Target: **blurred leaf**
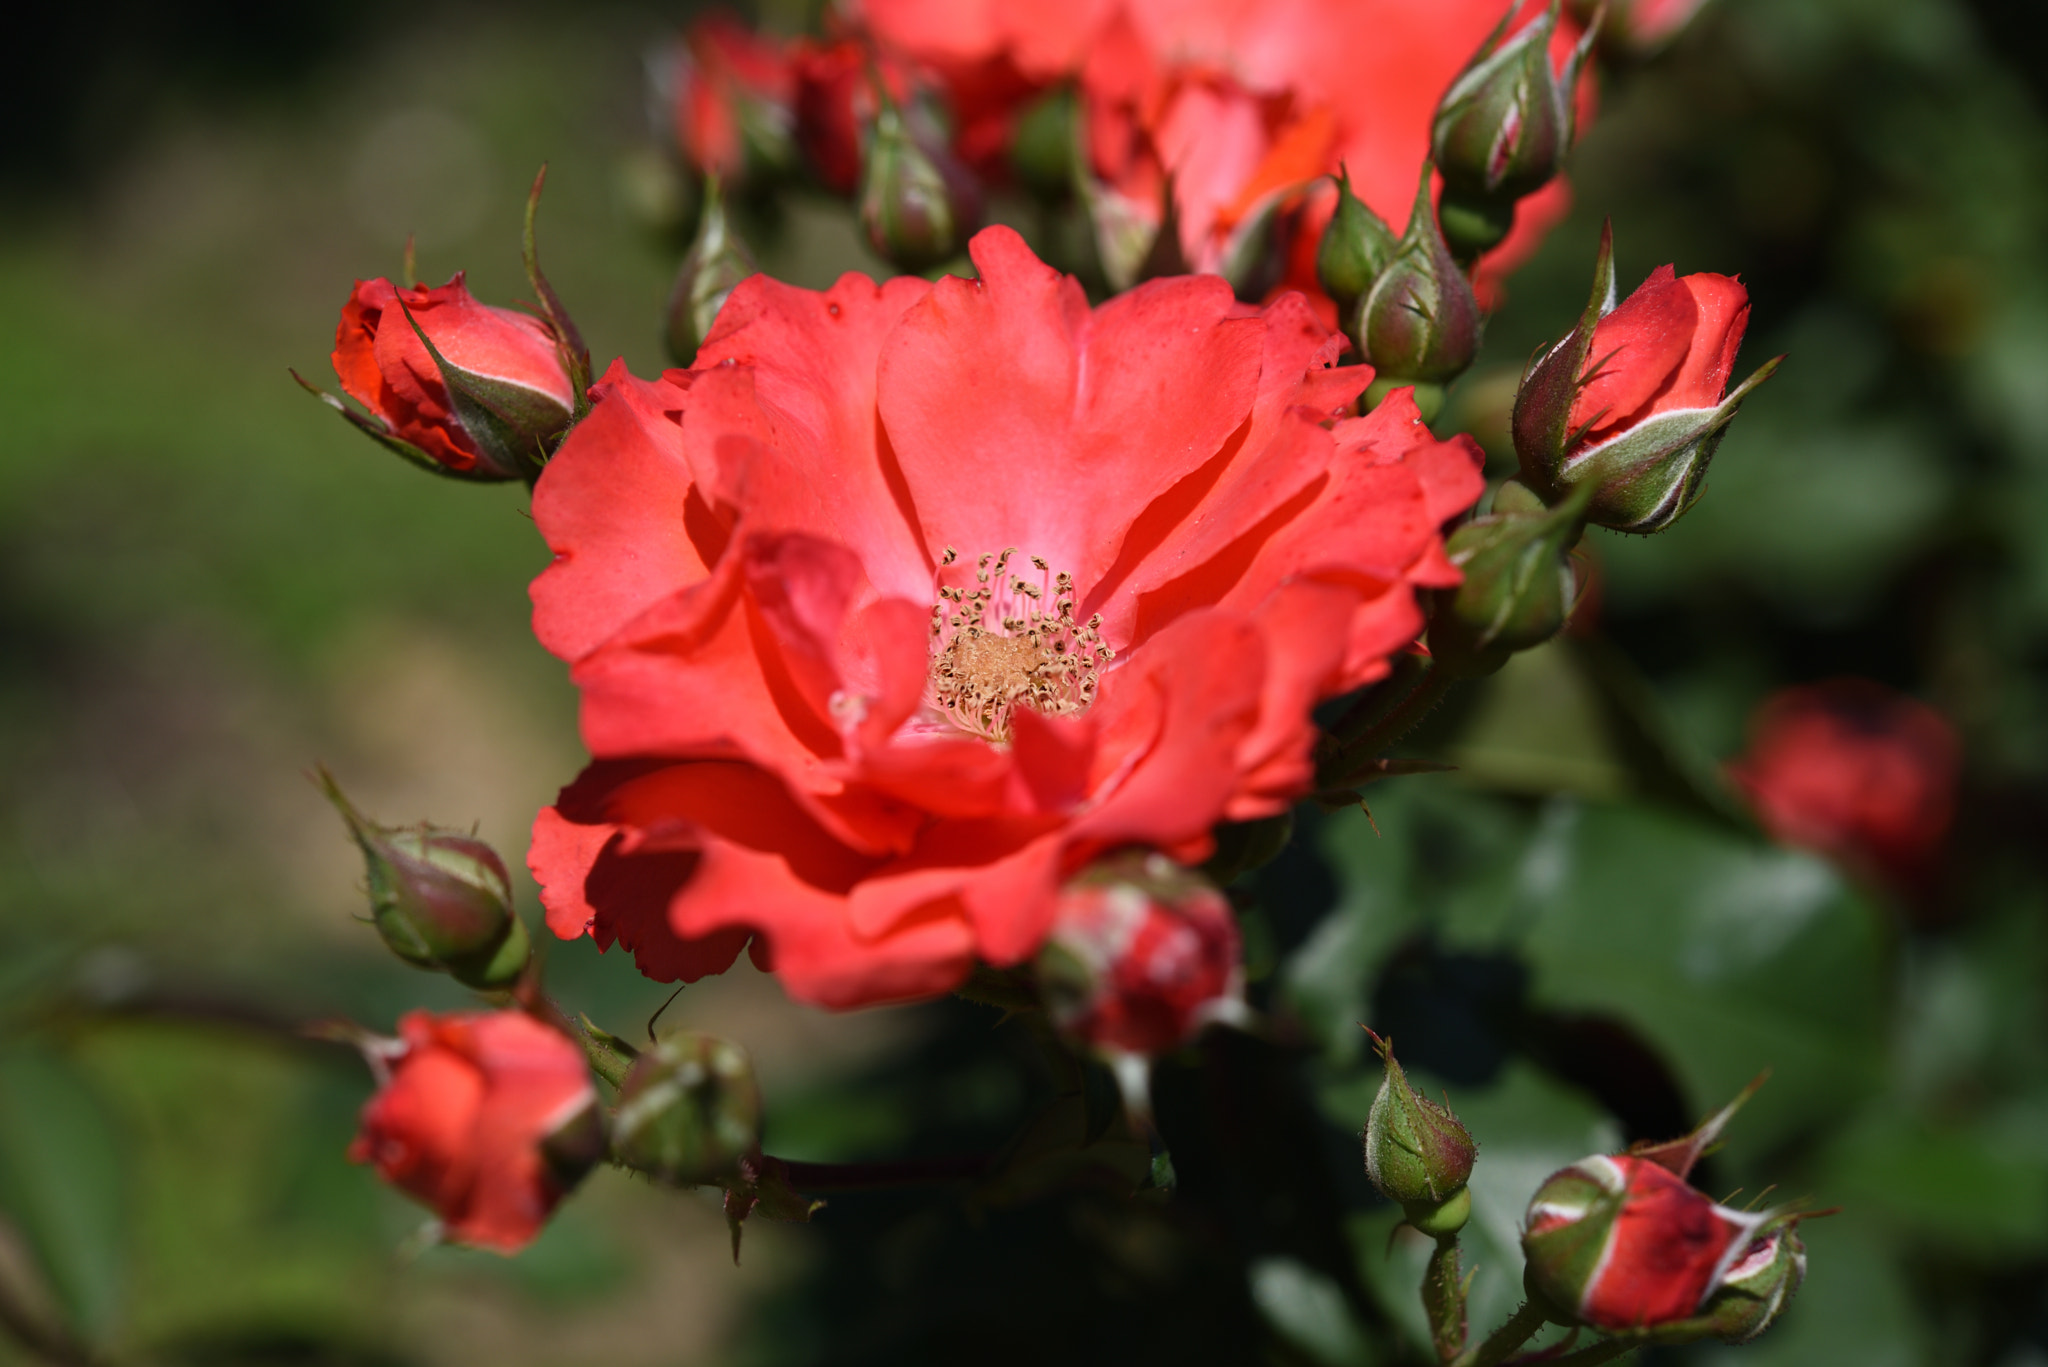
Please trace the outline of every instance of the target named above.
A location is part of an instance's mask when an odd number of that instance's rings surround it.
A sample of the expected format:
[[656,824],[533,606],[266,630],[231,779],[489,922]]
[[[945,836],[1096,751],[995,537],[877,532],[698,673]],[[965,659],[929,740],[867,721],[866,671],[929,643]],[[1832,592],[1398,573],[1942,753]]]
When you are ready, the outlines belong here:
[[1548,871],[1521,949],[1534,971],[1531,999],[1545,1007],[1614,1015],[1631,1024],[1670,1060],[1700,1113],[1731,1099],[1759,1070],[1772,1069],[1774,1082],[1749,1104],[1727,1142],[1736,1152],[1756,1152],[1849,1108],[1878,1088],[1887,1013],[1879,918],[1821,861],[1647,810],[1595,807],[1540,832],[1525,859]]
[[1367,1367],[1380,1360],[1358,1323],[1339,1286],[1327,1276],[1293,1258],[1272,1257],[1255,1260],[1248,1269],[1253,1302],[1278,1335],[1323,1367]]
[[1938,1125],[1923,1117],[1885,1113],[1868,1116],[1837,1139],[1813,1166],[1825,1183],[1825,1200],[1842,1203],[1925,1247],[1929,1243],[2002,1259],[2037,1257],[2048,1248],[2048,1131],[2040,1128],[2048,1115],[2048,1101],[1972,1125]]
[[[1469,1183],[1473,1203],[1472,1218],[1460,1236],[1466,1266],[1475,1271],[1468,1311],[1475,1341],[1505,1321],[1522,1301],[1521,1227],[1529,1199],[1543,1180],[1559,1169],[1592,1153],[1617,1151],[1622,1138],[1613,1123],[1593,1103],[1551,1081],[1526,1064],[1505,1069],[1497,1085],[1483,1090],[1460,1089],[1448,1097],[1453,1110],[1479,1143],[1479,1156]],[[1390,1204],[1353,1218],[1349,1227],[1362,1278],[1401,1331],[1419,1349],[1427,1353],[1431,1341],[1418,1294],[1431,1246],[1430,1241],[1413,1233],[1390,1236],[1402,1215]],[[1379,1079],[1362,1075],[1322,1091],[1321,1105],[1332,1122],[1354,1129],[1363,1124]],[[1411,1073],[1418,1087],[1435,1096],[1442,1090],[1422,1073]]]
[[128,1273],[128,1171],[114,1116],[80,1072],[56,1055],[24,1045],[0,1053],[0,1210],[21,1233],[72,1327],[89,1338],[104,1338],[121,1314]]

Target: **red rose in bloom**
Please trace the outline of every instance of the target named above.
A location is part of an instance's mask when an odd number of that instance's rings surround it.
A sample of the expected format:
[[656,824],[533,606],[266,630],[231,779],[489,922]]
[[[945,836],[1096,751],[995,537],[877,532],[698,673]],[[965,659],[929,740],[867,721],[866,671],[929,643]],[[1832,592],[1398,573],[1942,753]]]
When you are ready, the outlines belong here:
[[1240,936],[1228,902],[1221,892],[1158,855],[1119,861],[1076,880],[1060,893],[1050,938],[1040,957],[1040,974],[1056,1024],[1072,1037],[1111,1053],[1155,1055],[1180,1045],[1211,1021],[1235,1013],[1241,1001]]
[[523,471],[508,467],[463,426],[439,367],[398,306],[402,302],[448,363],[469,374],[530,396],[520,407],[530,414],[561,413],[554,433],[568,424],[575,398],[554,334],[535,317],[478,303],[468,292],[460,271],[445,286],[398,288],[385,278],[359,282],[341,317],[331,361],[344,389],[385,423],[392,434],[453,471],[507,479],[520,477]]
[[431,1207],[445,1223],[450,1240],[510,1253],[531,1242],[557,1203],[602,1150],[595,1095],[582,1051],[562,1034],[517,1011],[433,1014],[417,1010],[403,1017],[388,1080],[363,1110],[360,1130],[349,1151],[351,1161],[373,1163],[381,1177]]
[[1748,794],[1762,822],[1778,840],[1823,852],[1911,892],[1922,888],[1931,874],[1951,823],[1961,750],[1953,728],[1938,712],[1915,700],[1866,680],[1842,679],[1780,692],[1764,704],[1752,722],[1750,751],[1729,770]]
[[674,77],[674,116],[678,148],[690,165],[731,179],[743,172],[749,142],[786,140],[796,82],[790,58],[780,44],[759,35],[729,16],[718,15],[693,22],[678,47]]
[[1575,1321],[1612,1331],[1656,1327],[1696,1316],[1757,1238],[1768,1217],[1720,1206],[1665,1166],[1644,1155],[1590,1157],[1550,1177],[1530,1203],[1523,1237],[1531,1286]]
[[1569,461],[1659,414],[1680,410],[1713,410],[1724,396],[1751,312],[1746,290],[1736,278],[1704,272],[1677,278],[1671,265],[1661,267],[1596,325],[1591,345],[1592,378],[1580,390],[1570,409],[1569,429],[1586,433],[1565,455]]
[[533,513],[558,558],[534,586],[538,637],[573,666],[593,766],[539,817],[531,856],[556,933],[627,944],[650,977],[691,980],[727,968],[747,940],[798,998],[842,1007],[949,991],[977,959],[1010,966],[1033,954],[1051,927],[1059,884],[1104,851],[1139,845],[1198,863],[1215,824],[1283,811],[1311,782],[1312,705],[1382,675],[1422,625],[1414,589],[1455,582],[1438,529],[1481,491],[1477,448],[1434,439],[1399,394],[1364,419],[1333,420],[1371,377],[1363,367],[1327,370],[1340,345],[1297,296],[1248,310],[1213,276],[1160,279],[1091,311],[1078,284],[1039,263],[1013,231],[992,227],[970,245],[980,280],[846,277],[822,294],[755,277],[737,288],[692,369],[645,383],[615,365],[537,487]]

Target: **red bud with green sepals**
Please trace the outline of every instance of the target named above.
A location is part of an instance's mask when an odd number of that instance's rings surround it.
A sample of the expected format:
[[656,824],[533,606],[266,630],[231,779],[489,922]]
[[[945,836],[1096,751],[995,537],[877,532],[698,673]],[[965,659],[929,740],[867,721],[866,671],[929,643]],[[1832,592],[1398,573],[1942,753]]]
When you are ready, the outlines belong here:
[[1539,1188],[1528,1208],[1523,1238],[1527,1290],[1561,1323],[1587,1325],[1611,1334],[1655,1342],[1685,1342],[1713,1336],[1737,1343],[1755,1337],[1775,1319],[1805,1273],[1805,1255],[1793,1227],[1808,1214],[1796,1210],[1744,1211],[1721,1205],[1686,1182],[1691,1169],[1758,1084],[1754,1084],[1690,1135],[1665,1144],[1638,1145],[1627,1154],[1591,1156],[1553,1175]]
[[1067,1037],[1109,1055],[1148,1057],[1179,1047],[1213,1020],[1243,1017],[1240,935],[1226,898],[1209,881],[1158,853],[1131,853],[1104,860],[1070,882],[1060,893],[1052,931],[1037,960],[1038,983],[1050,1017]]
[[623,1164],[671,1185],[723,1183],[738,1173],[741,1159],[760,1150],[761,1097],[746,1051],[728,1041],[688,1030],[669,1033],[636,1057],[622,1080],[612,1125],[612,1150]]
[[1482,319],[1473,289],[1442,235],[1431,202],[1431,167],[1425,163],[1408,226],[1393,255],[1358,306],[1352,337],[1378,374],[1366,397],[1374,406],[1392,389],[1412,385],[1425,421],[1441,408],[1443,387],[1469,368],[1479,345]]
[[528,935],[513,909],[510,882],[504,863],[489,845],[471,836],[425,825],[412,828],[384,828],[361,815],[324,770],[319,774],[323,790],[342,816],[364,856],[372,923],[388,947],[399,957],[418,966],[447,972],[465,985],[481,989],[504,989],[517,981],[531,956]]
[[1393,1054],[1391,1041],[1372,1036],[1386,1069],[1361,1137],[1367,1175],[1379,1193],[1401,1205],[1409,1223],[1433,1237],[1453,1234],[1469,1216],[1470,1200],[1466,1187],[1476,1158],[1476,1147],[1468,1131],[1448,1108],[1417,1093]]
[[1587,520],[1613,529],[1647,534],[1668,528],[1698,500],[1713,455],[1744,399],[1775,370],[1782,357],[1768,362],[1730,392],[1727,386],[1749,317],[1748,293],[1735,278],[1703,273],[1680,278],[1663,266],[1625,301],[1615,304],[1611,229],[1604,231],[1588,306],[1574,330],[1537,354],[1524,375],[1510,424],[1523,482],[1552,504],[1581,486],[1592,490]]
[[1458,258],[1469,263],[1504,239],[1512,225],[1516,200],[1543,187],[1561,171],[1574,138],[1574,93],[1594,36],[1589,29],[1560,70],[1552,68],[1550,49],[1559,21],[1561,0],[1553,0],[1546,10],[1510,37],[1506,36],[1513,8],[1448,90],[1435,113],[1432,130],[1432,154],[1445,183],[1439,214],[1444,232]]

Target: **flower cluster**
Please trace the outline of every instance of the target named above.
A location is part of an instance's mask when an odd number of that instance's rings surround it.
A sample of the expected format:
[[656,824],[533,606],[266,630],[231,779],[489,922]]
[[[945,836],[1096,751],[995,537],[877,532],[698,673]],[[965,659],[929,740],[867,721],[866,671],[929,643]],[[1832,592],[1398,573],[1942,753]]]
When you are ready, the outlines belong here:
[[[1058,1095],[996,1163],[1174,1184],[1149,1108],[1149,1068],[1218,1025],[1259,1031],[1259,919],[1240,920],[1244,873],[1279,854],[1304,798],[1339,807],[1403,765],[1388,752],[1451,687],[1555,636],[1585,581],[1572,553],[1587,526],[1661,533],[1692,506],[1739,405],[1772,367],[1730,386],[1750,307],[1735,277],[1660,268],[1622,301],[1607,236],[1578,323],[1531,359],[1512,406],[1517,475],[1488,489],[1479,445],[1430,428],[1474,356],[1504,273],[1563,211],[1567,154],[1587,117],[1599,20],[1553,1],[1075,0],[1031,11],[992,0],[860,0],[817,35],[783,42],[719,17],[698,22],[655,65],[668,142],[699,187],[697,226],[666,311],[675,368],[648,379],[615,362],[594,382],[580,337],[526,243],[533,316],[479,305],[461,285],[358,284],[333,356],[352,423],[421,466],[469,479],[523,479],[551,562],[531,585],[535,636],[568,667],[590,763],[536,819],[527,856],[551,932],[625,950],[647,978],[688,984],[750,959],[800,1002],[839,1010],[961,993],[1029,1017]],[[459,831],[379,826],[322,777],[365,859],[373,926],[400,958],[490,995],[491,1011],[404,1017],[398,1041],[357,1036],[380,1079],[353,1154],[434,1210],[448,1239],[513,1251],[600,1156],[664,1185],[722,1187],[735,1242],[746,1218],[808,1219],[819,1206],[796,1189],[825,1170],[762,1152],[764,1096],[740,1044],[681,1030],[636,1047],[550,1002],[498,855]],[[1361,1135],[1367,1178],[1434,1247],[1422,1301],[1442,1361],[1500,1361],[1548,1320],[1627,1344],[1753,1337],[1777,1316],[1805,1270],[1794,1213],[1718,1205],[1686,1179],[1733,1106],[1686,1140],[1582,1159],[1540,1186],[1522,1231],[1531,1303],[1484,1348],[1469,1349],[1459,1249],[1479,1146],[1448,1104],[1424,1097],[1377,1035],[1385,1075]],[[1780,704],[1738,774],[1775,831],[1903,874],[1924,866],[1946,823],[1943,734],[1910,708],[1864,706],[1882,725],[1845,720],[1834,692]],[[760,273],[740,227],[794,178],[846,201],[875,255],[907,274],[805,290]],[[990,191],[1038,200],[1037,239],[980,221]],[[1621,42],[1639,44],[1690,6],[1630,5]],[[971,1162],[982,1200],[1012,1199],[1032,1181]]]

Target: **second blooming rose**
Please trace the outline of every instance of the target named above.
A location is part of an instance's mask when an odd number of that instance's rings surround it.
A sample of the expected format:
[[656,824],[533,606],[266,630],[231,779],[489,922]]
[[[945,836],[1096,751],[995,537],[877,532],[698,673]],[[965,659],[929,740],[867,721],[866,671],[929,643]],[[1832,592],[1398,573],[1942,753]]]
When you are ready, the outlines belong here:
[[724,970],[746,946],[797,998],[838,1007],[932,995],[957,987],[976,961],[1008,967],[1034,955],[1052,927],[1060,884],[1099,857],[1134,846],[1199,863],[1217,824],[1279,814],[1312,782],[1313,705],[1381,676],[1423,625],[1416,591],[1455,583],[1439,529],[1481,492],[1480,454],[1468,440],[1437,441],[1398,394],[1363,419],[1343,416],[1371,372],[1330,366],[1342,344],[1297,295],[1251,310],[1213,276],[1158,280],[1097,308],[1005,228],[973,240],[978,279],[846,279],[822,293],[754,277],[735,291],[691,370],[644,382],[615,366],[537,486],[533,513],[557,560],[534,585],[537,634],[572,666],[593,765],[539,818],[530,856],[555,933],[625,945],[650,977],[689,980]]

